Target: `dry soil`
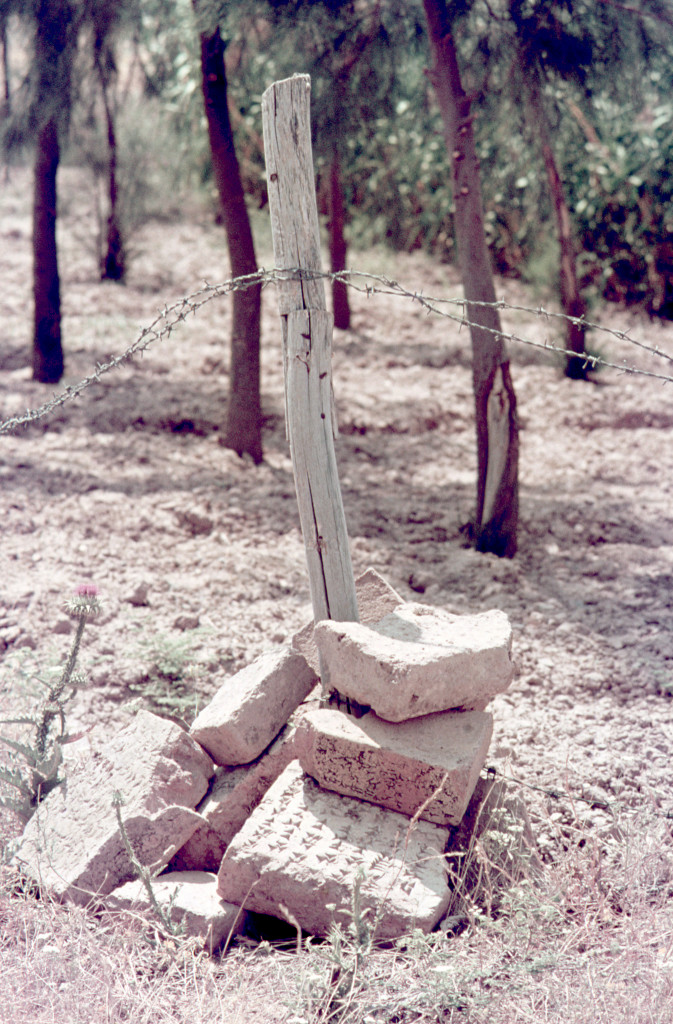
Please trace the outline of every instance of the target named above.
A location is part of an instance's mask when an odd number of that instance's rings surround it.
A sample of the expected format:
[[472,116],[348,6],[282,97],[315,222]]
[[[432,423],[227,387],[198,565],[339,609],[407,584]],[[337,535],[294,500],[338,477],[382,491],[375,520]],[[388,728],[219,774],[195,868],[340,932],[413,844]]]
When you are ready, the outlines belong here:
[[[543,850],[557,840],[559,824],[579,820],[599,837],[627,809],[673,814],[673,624],[671,618],[673,567],[673,389],[656,378],[606,370],[592,384],[568,381],[548,354],[517,343],[510,348],[521,432],[519,554],[511,561],[467,550],[461,530],[473,509],[476,465],[468,331],[447,320],[426,314],[410,299],[352,292],[353,328],[335,333],[333,368],[340,433],[337,450],[354,570],[376,567],[405,597],[465,613],[502,607],[513,620],[516,675],[509,692],[494,701],[495,731],[488,764],[530,785],[554,789],[563,797],[535,803],[534,824]],[[40,421],[0,438],[2,548],[0,554],[0,700],[5,711],[24,706],[30,691],[17,672],[60,662],[73,636],[63,605],[79,582],[99,587],[104,613],[86,632],[80,662],[90,681],[74,698],[68,728],[97,742],[127,719],[133,699],[189,718],[230,674],[273,645],[284,644],[312,615],[285,428],[279,326],[274,289],[264,290],[263,349],[264,462],[259,468],[220,445],[228,385],[229,299],[215,300],[150,351]],[[162,306],[228,274],[224,234],[207,213],[195,208],[173,223],[148,223],[134,239],[135,257],[126,286],[99,282],[93,253],[91,196],[85,178],[73,168],[61,172],[60,242],[67,386],[128,346]],[[45,402],[53,390],[30,380],[31,288],[30,180],[26,170],[13,169],[0,194],[0,420]],[[669,353],[667,361],[600,331],[588,341],[610,359],[666,374],[672,371],[673,326],[615,307],[597,306],[595,320]],[[353,267],[394,276],[410,290],[447,297],[461,294],[455,270],[422,257],[370,251],[350,254]],[[506,330],[538,342],[560,341],[557,321],[509,309],[503,313]],[[514,282],[497,281],[498,294],[513,304],[532,306],[549,301]],[[260,264],[273,265],[264,215],[256,219]]]

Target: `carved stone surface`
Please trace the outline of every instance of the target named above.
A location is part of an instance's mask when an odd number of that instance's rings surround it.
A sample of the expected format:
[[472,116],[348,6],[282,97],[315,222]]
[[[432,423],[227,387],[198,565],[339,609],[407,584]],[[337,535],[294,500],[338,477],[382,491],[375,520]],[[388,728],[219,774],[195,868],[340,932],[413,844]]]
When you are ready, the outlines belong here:
[[369,706],[382,718],[395,722],[450,709],[482,709],[490,699],[507,688],[512,679],[511,646],[511,627],[505,612],[492,610],[474,615],[457,616],[437,608],[406,602],[371,626],[360,623],[325,621],[315,624],[314,635],[332,686],[343,695]]
[[244,905],[246,909],[281,917],[292,917],[307,931],[320,937],[328,934],[332,921],[349,922],[354,885],[359,882],[361,903],[370,924],[377,920],[376,935],[379,939],[398,937],[416,926],[427,932],[439,921],[448,906],[449,894],[442,855],[448,838],[448,830],[421,820],[412,829],[408,818],[368,803],[321,790],[295,760],[288,766],[229,845],[218,874],[218,894],[227,901]]
[[[393,725],[371,714],[357,720],[337,710],[320,709],[306,713],[298,730],[295,746],[302,768],[324,788],[372,802],[412,817],[429,800],[419,816],[440,825],[455,825],[459,823],[467,807],[486,757],[492,733],[493,721],[491,714],[478,711],[436,714]],[[440,786],[441,794],[431,799]]]
[[68,775],[66,783],[50,793],[27,824],[12,861],[55,895],[86,903],[92,893],[106,895],[134,875],[119,829],[113,803],[116,792],[124,801],[121,811],[126,830],[140,862],[160,870],[203,820],[192,808],[204,797],[214,767],[210,759],[179,725],[142,710],[125,729]]
[[297,707],[315,686],[317,676],[300,653],[288,647],[261,656],[229,679],[218,691],[211,702],[198,714],[189,733],[211,756],[217,764],[227,766],[247,764],[256,759],[271,743]]
[[259,803],[268,790],[295,756],[294,741],[295,729],[288,725],[266,751],[250,765],[222,767],[217,769],[209,792],[197,809],[204,821],[175,856],[169,866],[174,871],[217,871],[227,846]]
[[[355,584],[358,607],[359,621],[366,624],[378,621],[402,603],[403,599],[383,578],[376,570],[370,568],[356,579]],[[314,622],[310,622],[292,637],[292,645],[303,654],[316,673],[319,673],[319,659],[318,650],[313,636]]]
[[[217,893],[217,879],[215,874],[200,871],[169,872],[152,880],[152,888],[157,902],[166,913],[170,910],[170,918],[173,923],[184,928],[183,935],[197,938],[208,952],[213,952],[231,935],[240,934],[244,928],[247,914],[238,907],[221,900]],[[151,919],[153,914],[148,894],[142,882],[137,879],[120,887],[106,898],[105,905],[110,910],[128,911],[134,915],[142,914]]]

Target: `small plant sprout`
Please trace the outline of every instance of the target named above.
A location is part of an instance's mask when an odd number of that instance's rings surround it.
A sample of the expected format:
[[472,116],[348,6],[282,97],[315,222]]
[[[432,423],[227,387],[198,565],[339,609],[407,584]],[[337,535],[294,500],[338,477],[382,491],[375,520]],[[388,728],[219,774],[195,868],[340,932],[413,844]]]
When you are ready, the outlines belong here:
[[76,631],[64,668],[56,682],[49,682],[36,675],[35,680],[47,689],[47,694],[32,715],[2,720],[2,724],[33,726],[33,742],[25,742],[0,734],[0,741],[13,751],[15,764],[18,756],[25,764],[16,766],[0,766],[0,779],[17,791],[18,797],[0,796],[0,806],[9,807],[25,821],[31,817],[38,803],[64,780],[59,773],[62,760],[61,744],[66,739],[65,726],[65,709],[67,703],[84,681],[84,677],[75,671],[85,625],[101,611],[97,588],[92,584],[86,583],[78,586],[73,597],[66,604],[67,613],[78,621]]

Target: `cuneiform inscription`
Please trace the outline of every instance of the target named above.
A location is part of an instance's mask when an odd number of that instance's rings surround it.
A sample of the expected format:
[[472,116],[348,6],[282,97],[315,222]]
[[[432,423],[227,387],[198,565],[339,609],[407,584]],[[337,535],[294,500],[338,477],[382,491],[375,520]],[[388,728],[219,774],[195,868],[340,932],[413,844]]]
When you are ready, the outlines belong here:
[[[323,791],[292,762],[227,849],[219,874],[218,890],[221,897],[232,902],[246,898],[246,908],[265,913],[279,913],[278,902],[285,904],[303,927],[314,934],[326,934],[333,919],[347,921],[355,879],[363,872],[361,900],[375,912],[381,904],[379,936],[399,934],[399,927],[432,928],[449,903],[442,853],[448,837],[446,830],[425,821],[412,826],[404,816],[358,800]],[[327,909],[329,904],[337,905],[335,912]]]

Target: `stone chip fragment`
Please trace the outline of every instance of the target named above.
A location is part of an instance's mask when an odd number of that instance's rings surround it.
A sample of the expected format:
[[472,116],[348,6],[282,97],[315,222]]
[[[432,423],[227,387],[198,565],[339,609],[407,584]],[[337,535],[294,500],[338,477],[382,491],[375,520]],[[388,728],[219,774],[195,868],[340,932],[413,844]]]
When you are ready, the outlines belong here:
[[229,766],[248,764],[257,758],[276,737],[291,715],[318,682],[317,676],[300,653],[289,647],[263,655],[227,680],[193,722],[189,733],[211,756],[217,764]]
[[170,862],[169,869],[176,871],[217,871],[227,846],[272,785],[295,756],[294,745],[295,729],[288,724],[281,732],[271,746],[249,765],[221,767],[217,769],[209,792],[197,809],[204,821]]
[[[217,894],[217,879],[215,874],[201,871],[169,872],[154,878],[151,884],[157,902],[164,912],[169,913],[172,922],[183,929],[182,934],[186,937],[196,937],[210,954],[231,935],[240,934],[244,929],[247,915],[238,907],[221,900]],[[143,913],[151,917],[152,911],[148,894],[142,882],[137,878],[116,889],[106,899],[105,904],[108,909],[126,911],[134,914]]]
[[[378,621],[402,603],[403,599],[374,568],[369,568],[355,580],[356,595],[360,622],[367,624]],[[314,622],[312,621],[295,634],[292,640],[292,645],[303,654],[316,673],[320,672],[318,651],[314,637]]]

